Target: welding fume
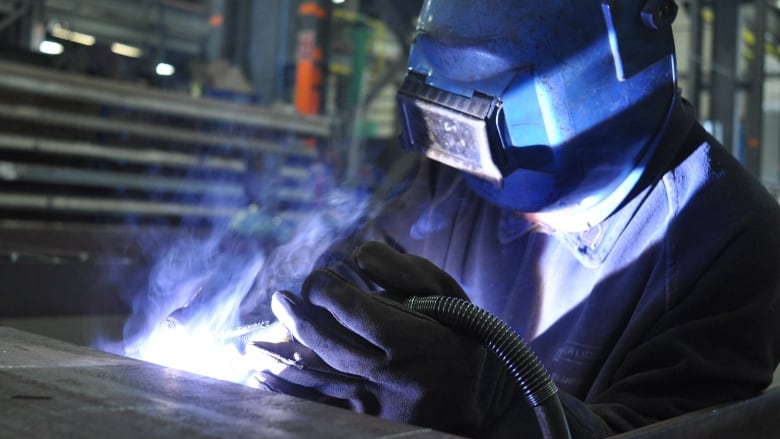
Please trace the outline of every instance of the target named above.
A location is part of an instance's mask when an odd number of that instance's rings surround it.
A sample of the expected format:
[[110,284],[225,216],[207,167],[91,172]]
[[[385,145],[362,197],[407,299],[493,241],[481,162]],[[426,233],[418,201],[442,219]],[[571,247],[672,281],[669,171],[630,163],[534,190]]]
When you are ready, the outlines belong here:
[[163,251],[150,275],[148,291],[132,303],[134,311],[125,327],[124,341],[121,350],[107,345],[104,349],[143,360],[220,379],[257,387],[256,372],[270,366],[277,360],[256,356],[245,348],[254,340],[287,340],[290,332],[277,323],[270,309],[270,295],[277,289],[297,290],[325,250],[336,240],[345,236],[368,211],[368,199],[364,191],[336,188],[325,196],[320,208],[303,222],[288,240],[271,246],[231,229],[220,229],[206,236],[191,236],[177,240]]
[[[421,10],[405,76],[397,94],[403,147],[420,153],[419,169],[398,194],[355,215],[353,225],[324,233],[275,256],[282,269],[259,261],[250,283],[264,286],[273,324],[239,318],[227,333],[242,339],[239,360],[253,362],[251,377],[259,387],[368,414],[469,437],[609,437],[703,408],[755,397],[769,385],[780,357],[780,318],[777,304],[780,285],[780,208],[774,198],[699,122],[679,85],[672,29],[678,10],[675,0],[500,1],[426,0]],[[268,326],[280,330],[276,339],[255,336]],[[186,311],[160,317],[178,326]]]

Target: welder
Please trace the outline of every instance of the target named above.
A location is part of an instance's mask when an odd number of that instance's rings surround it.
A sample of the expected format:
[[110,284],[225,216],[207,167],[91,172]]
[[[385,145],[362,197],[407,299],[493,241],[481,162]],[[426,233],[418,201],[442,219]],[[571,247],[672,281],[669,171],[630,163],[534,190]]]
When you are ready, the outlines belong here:
[[671,25],[678,9],[673,0],[480,0],[426,0],[421,12],[405,79],[398,92],[403,144],[425,155],[415,179],[350,239],[335,246],[297,292],[275,292],[272,309],[292,335],[293,342],[258,345],[292,359],[295,366],[259,377],[269,388],[408,423],[473,437],[531,437],[542,434],[531,409],[496,358],[476,341],[400,303],[409,296],[441,295],[465,298],[503,320],[526,341],[555,382],[572,437],[601,437],[647,425],[701,408],[752,397],[769,386],[780,355],[780,317],[777,304],[780,281],[780,209],[775,199],[697,121],[678,87]]

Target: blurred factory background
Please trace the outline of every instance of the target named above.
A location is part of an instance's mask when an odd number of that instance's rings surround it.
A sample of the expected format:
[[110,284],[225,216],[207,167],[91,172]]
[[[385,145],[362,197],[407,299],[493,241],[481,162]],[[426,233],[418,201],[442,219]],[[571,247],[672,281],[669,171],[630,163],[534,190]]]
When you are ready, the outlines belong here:
[[0,321],[88,345],[99,332],[116,333],[124,315],[130,312],[134,293],[146,289],[150,268],[163,247],[179,238],[228,228],[237,240],[246,239],[272,246],[283,242],[308,215],[328,208],[327,195],[337,185],[375,194],[397,157],[394,89],[405,71],[406,46],[422,1],[395,2],[371,1],[227,0],[0,0]]
[[[409,42],[421,1],[339,0],[0,0],[0,322],[88,345],[100,331],[114,335],[132,306],[129,294],[144,287],[154,255],[150,249],[185,233],[208,233],[215,228],[228,228],[238,237],[274,245],[283,242],[308,213],[328,208],[327,194],[332,187],[349,187],[379,196],[389,191],[407,160],[396,148],[397,128],[394,93],[404,74]],[[772,191],[780,194],[780,1],[682,1],[675,27],[682,94],[693,102],[706,126]]]

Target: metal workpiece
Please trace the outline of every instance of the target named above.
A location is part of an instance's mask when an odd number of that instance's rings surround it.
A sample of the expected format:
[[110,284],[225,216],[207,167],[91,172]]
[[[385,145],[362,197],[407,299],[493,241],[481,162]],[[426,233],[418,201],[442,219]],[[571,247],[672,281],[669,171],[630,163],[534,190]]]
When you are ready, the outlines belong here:
[[208,437],[231,438],[415,438],[426,439],[455,437],[440,432],[401,424],[287,396],[226,382],[78,346],[0,325],[0,438],[36,437],[125,438],[204,438]]

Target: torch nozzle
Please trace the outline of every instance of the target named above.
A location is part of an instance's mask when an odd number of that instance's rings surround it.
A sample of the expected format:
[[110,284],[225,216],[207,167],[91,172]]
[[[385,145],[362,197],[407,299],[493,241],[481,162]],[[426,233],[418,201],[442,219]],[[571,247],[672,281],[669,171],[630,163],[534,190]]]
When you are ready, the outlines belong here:
[[191,313],[187,306],[176,309],[167,316],[165,321],[168,328],[171,329],[176,329],[185,328],[189,325],[186,324],[191,320]]
[[256,335],[267,330],[272,324],[270,321],[262,321],[243,325],[235,327],[226,331],[221,334],[221,338],[226,340],[233,339],[238,339],[242,345],[244,345],[254,340]]
[[[241,346],[245,346],[253,341],[267,339],[270,333],[274,332],[272,328],[280,325],[274,325],[270,320],[264,320],[223,329],[215,328],[212,331],[215,339],[225,342],[232,342]],[[182,331],[186,331],[191,328],[193,320],[185,306],[174,311],[166,317],[165,323],[167,328],[171,330]]]

